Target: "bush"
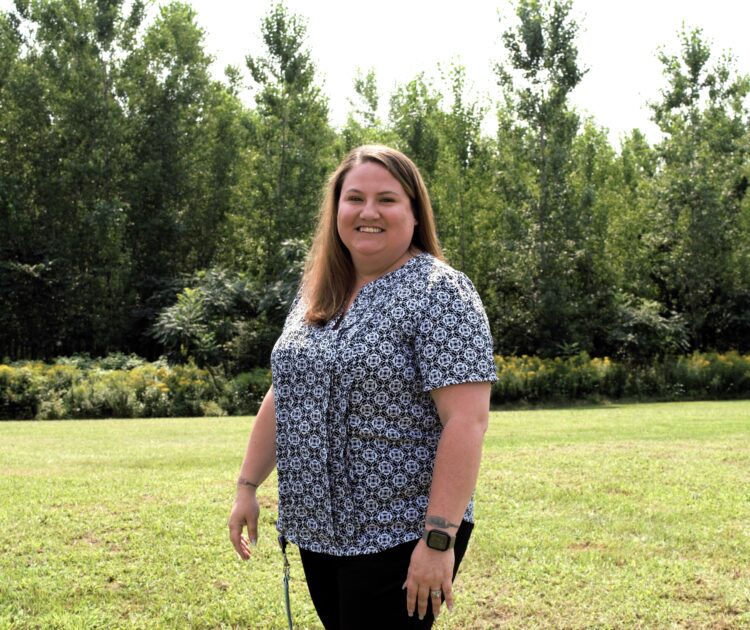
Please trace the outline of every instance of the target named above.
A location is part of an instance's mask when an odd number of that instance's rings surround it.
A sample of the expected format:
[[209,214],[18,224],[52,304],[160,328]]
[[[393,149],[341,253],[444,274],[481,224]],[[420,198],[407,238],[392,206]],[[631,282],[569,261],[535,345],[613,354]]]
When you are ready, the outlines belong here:
[[[190,364],[169,366],[164,360],[149,362],[133,356],[117,355],[103,359],[92,359],[84,355],[58,359],[51,365],[34,362],[21,362],[8,365],[0,364],[0,419],[38,419],[134,417],[215,416],[229,414],[254,415],[271,383],[271,371],[265,368],[256,368],[229,379]],[[495,357],[498,380],[492,387],[492,399],[495,404],[555,402],[614,400],[623,398],[661,400],[750,397],[750,356],[736,353],[702,353],[656,360],[648,364],[632,364],[604,358],[591,358],[584,352],[570,357],[549,359],[534,357]]]
[[735,352],[723,353],[697,353],[687,356],[664,358],[645,365],[613,361],[608,358],[591,358],[585,353],[566,358],[544,359],[526,356],[516,357],[495,356],[498,380],[492,387],[492,401],[497,404],[520,402],[565,402],[569,401],[630,398],[672,400],[684,398],[735,398],[750,396],[750,356],[742,356]]
[[[214,383],[208,372],[191,364],[170,366],[162,361],[150,363],[133,356],[119,355],[96,361],[84,356],[57,359],[53,365],[25,362],[9,365],[0,365],[0,419],[110,418],[220,415],[226,412],[218,401],[225,383]],[[111,369],[111,365],[121,365],[121,369]]]
[[224,407],[228,413],[235,415],[251,415],[256,413],[266,393],[271,385],[271,369],[257,368],[251,371],[241,373],[228,382],[225,392]]
[[40,393],[39,364],[29,364],[16,368],[6,365],[0,365],[0,419],[24,419],[36,417],[40,404]]
[[616,316],[609,334],[609,344],[618,358],[644,365],[652,358],[670,356],[686,351],[689,347],[687,325],[683,316],[674,312],[664,313],[662,305],[655,301],[624,294],[615,294],[615,308]]

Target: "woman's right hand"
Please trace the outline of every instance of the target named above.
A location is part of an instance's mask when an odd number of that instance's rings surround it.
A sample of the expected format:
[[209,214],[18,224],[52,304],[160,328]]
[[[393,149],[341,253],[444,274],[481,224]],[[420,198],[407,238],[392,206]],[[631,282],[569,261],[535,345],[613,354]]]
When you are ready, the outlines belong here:
[[[243,560],[248,560],[251,554],[249,545],[255,546],[257,539],[258,520],[260,508],[254,488],[238,487],[236,497],[228,521],[229,537],[239,557]],[[245,527],[247,528],[247,538],[242,534]]]

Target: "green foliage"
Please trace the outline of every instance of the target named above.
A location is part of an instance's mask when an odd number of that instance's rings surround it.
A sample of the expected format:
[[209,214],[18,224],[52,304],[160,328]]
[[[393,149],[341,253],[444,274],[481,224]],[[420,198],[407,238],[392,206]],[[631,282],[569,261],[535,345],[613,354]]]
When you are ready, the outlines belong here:
[[222,401],[223,408],[228,415],[247,414],[255,414],[272,383],[270,370],[265,368],[255,368],[253,371],[240,373],[227,382],[225,389],[225,395]]
[[631,296],[619,295],[617,299],[617,314],[614,324],[609,332],[609,342],[618,357],[638,363],[644,363],[654,357],[672,356],[686,351],[689,346],[684,317],[677,313],[672,313],[667,316],[663,315],[661,305],[655,301]]
[[742,206],[747,187],[748,136],[749,130],[745,98],[750,92],[750,77],[735,72],[731,57],[724,55],[710,67],[712,52],[698,29],[680,33],[680,55],[670,55],[663,51],[659,54],[667,84],[660,101],[651,104],[654,119],[666,136],[656,148],[660,169],[652,189],[650,222],[654,230],[649,234],[647,264],[658,300],[668,308],[684,314],[692,348],[735,347],[735,333],[717,323],[729,312],[740,316],[734,296],[746,292],[748,279],[737,274],[735,264],[739,251],[744,251],[747,234],[742,232]]
[[[502,146],[510,140],[512,146],[501,154],[504,168],[522,172],[508,192],[504,220],[512,222],[511,232],[498,235],[502,264],[494,276],[506,286],[514,309],[525,310],[523,318],[494,317],[498,339],[510,338],[510,350],[551,356],[571,345],[587,350],[602,349],[612,314],[612,279],[606,256],[608,163],[613,159],[604,134],[588,124],[580,134],[580,119],[569,103],[569,95],[586,74],[577,61],[576,38],[579,26],[570,16],[571,2],[522,0],[516,4],[516,22],[502,34],[509,60],[496,66],[497,77],[504,91],[505,105],[500,110],[499,133],[508,136],[497,139]],[[502,172],[500,182],[507,183],[507,176]],[[501,309],[502,298],[498,297],[496,309]],[[511,207],[519,196],[522,203]]]
[[[31,2],[18,5],[24,10],[2,16],[4,39],[13,41],[13,58],[5,57],[0,93],[0,180],[4,182],[0,196],[0,286],[3,292],[0,343],[16,356],[50,356],[54,353],[84,349],[103,352],[120,344],[132,290],[129,286],[130,256],[126,249],[126,224],[121,186],[126,173],[125,120],[113,88],[118,72],[117,60],[134,22],[122,14],[121,2],[101,3],[66,0],[57,2]],[[34,41],[16,35],[31,30]]]
[[[507,57],[495,67],[501,93],[493,102],[477,95],[460,63],[442,68],[437,81],[423,71],[387,95],[388,113],[383,120],[375,68],[355,74],[350,115],[341,130],[332,130],[318,72],[306,43],[307,22],[282,4],[273,5],[258,27],[258,50],[246,56],[246,68],[227,67],[224,81],[213,80],[198,14],[180,2],[163,3],[148,20],[143,1],[29,0],[0,15],[0,355],[9,361],[85,353],[107,357],[118,351],[154,358],[164,354],[208,368],[215,397],[221,395],[220,379],[268,365],[271,349],[297,288],[326,177],[344,153],[357,144],[379,142],[402,148],[420,166],[430,193],[447,261],[468,274],[484,299],[498,354],[570,357],[582,351],[647,366],[658,358],[691,351],[750,351],[750,120],[746,106],[750,79],[737,71],[729,54],[717,58],[698,29],[681,32],[677,53],[660,52],[665,89],[651,107],[664,138],[654,147],[635,129],[614,149],[595,120],[582,120],[569,98],[585,76],[577,51],[578,28],[569,0],[517,0],[501,26]],[[497,116],[498,132],[492,138],[484,132],[487,113]],[[255,102],[242,103],[245,70]],[[14,405],[36,415],[20,393]]]
[[449,110],[441,114],[438,125],[440,149],[431,188],[431,195],[435,209],[438,230],[446,256],[457,268],[480,281],[480,290],[486,284],[481,282],[483,269],[492,268],[494,258],[483,237],[492,232],[495,221],[496,210],[492,197],[488,194],[492,186],[491,159],[492,149],[488,142],[482,138],[481,126],[487,111],[486,106],[471,97],[466,84],[466,69],[455,64],[447,70],[444,77],[452,102]]
[[653,399],[670,400],[685,398],[692,399],[715,398],[742,398],[750,395],[750,355],[705,353],[695,353],[689,356],[669,357],[639,365],[590,357],[585,352],[568,358],[510,357],[496,356],[498,380],[492,387],[492,399],[495,404],[522,402],[563,402],[581,400]]
[[[202,51],[202,34],[189,7],[175,3],[163,7],[155,21],[142,30],[143,4],[86,0],[21,3],[16,14],[3,15],[3,37],[15,42],[16,55],[2,67],[7,76],[0,86],[0,178],[10,185],[1,187],[0,250],[0,289],[3,293],[0,345],[14,357],[48,356],[75,351],[102,353],[129,345],[143,351],[151,349],[141,336],[158,302],[159,291],[170,285],[176,274],[207,265],[213,257],[227,204],[224,192],[231,184],[231,142],[225,144],[227,94],[207,77],[210,58]],[[33,35],[33,40],[14,39],[14,23]]]
[[440,109],[441,96],[424,73],[420,73],[415,79],[405,85],[399,86],[391,97],[389,116],[390,124],[395,135],[398,139],[397,147],[409,155],[420,169],[428,187],[432,184],[439,153],[439,127],[441,114]]
[[189,285],[177,294],[175,303],[160,311],[150,332],[167,351],[169,358],[174,361],[192,361],[214,373],[214,368],[226,375],[269,363],[271,349],[280,331],[289,308],[298,291],[307,249],[305,241],[289,239],[282,242],[279,252],[287,265],[276,281],[262,284],[255,278],[218,268],[202,271],[184,281]]
[[[6,365],[0,365],[0,416],[4,419],[26,419],[36,417],[40,405],[39,380],[31,367],[13,367]],[[52,381],[55,385],[59,380],[56,375],[52,375]]]
[[199,273],[192,280],[193,287],[187,287],[178,294],[176,303],[160,312],[151,333],[168,351],[173,360],[193,361],[200,366],[221,366],[228,369],[231,358],[229,345],[237,333],[238,320],[256,315],[258,298],[246,279],[221,269],[214,269]]
[[290,13],[282,4],[276,4],[262,22],[261,34],[266,54],[262,56],[247,55],[246,60],[254,85],[257,114],[250,122],[251,145],[247,157],[252,167],[251,175],[244,184],[246,200],[239,214],[244,218],[243,232],[232,239],[244,253],[247,268],[261,283],[275,280],[286,267],[286,261],[280,254],[280,244],[284,239],[309,238],[320,203],[320,191],[333,165],[334,134],[329,125],[327,101],[315,81],[315,67],[305,46],[306,24],[301,17]]
[[354,80],[355,99],[349,99],[349,103],[352,108],[343,127],[340,132],[339,141],[341,145],[336,158],[343,159],[344,155],[355,147],[367,144],[379,144],[392,145],[396,144],[397,140],[392,131],[385,126],[378,116],[378,109],[379,99],[376,76],[374,70],[370,69],[364,76],[359,69]]
[[[218,395],[208,372],[190,364],[170,366],[162,362],[149,363],[136,358],[115,355],[102,360],[92,360],[86,357],[74,357],[69,360],[60,359],[53,365],[25,362],[9,365],[0,365],[0,419],[39,419],[106,418],[223,415],[223,380]],[[251,394],[242,399],[232,402],[232,410],[245,413],[255,399]],[[262,376],[256,375],[256,381],[260,382]]]
[[[46,419],[226,415],[255,413],[271,384],[271,371],[267,368],[255,368],[230,378],[221,373],[212,374],[190,363],[170,366],[164,361],[150,363],[133,356],[115,355],[99,360],[84,356],[61,358],[54,364],[23,362],[8,365],[0,364],[0,419]],[[659,400],[750,397],[750,356],[736,353],[695,353],[685,356],[670,356],[640,364],[589,357],[584,351],[564,358],[516,357],[496,356],[498,380],[492,387],[493,404],[532,403],[550,403],[631,399]]]

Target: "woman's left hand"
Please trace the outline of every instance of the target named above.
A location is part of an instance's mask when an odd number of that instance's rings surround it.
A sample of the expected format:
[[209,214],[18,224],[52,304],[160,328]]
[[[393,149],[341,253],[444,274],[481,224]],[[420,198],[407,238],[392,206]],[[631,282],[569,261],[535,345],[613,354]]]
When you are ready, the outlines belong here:
[[408,615],[412,616],[416,608],[420,620],[424,618],[428,605],[432,606],[433,614],[436,620],[440,612],[441,602],[441,597],[432,597],[431,591],[441,590],[447,606],[450,611],[453,605],[452,582],[453,569],[455,560],[454,550],[439,551],[427,547],[424,541],[420,540],[413,551],[404,587],[407,589],[406,605]]

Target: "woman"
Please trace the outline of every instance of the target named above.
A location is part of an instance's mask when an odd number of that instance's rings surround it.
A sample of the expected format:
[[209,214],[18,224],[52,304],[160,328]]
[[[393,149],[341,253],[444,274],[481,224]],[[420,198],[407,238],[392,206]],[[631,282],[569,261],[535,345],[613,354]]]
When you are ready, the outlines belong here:
[[481,301],[468,278],[443,262],[428,194],[416,166],[402,153],[380,145],[354,148],[330,179],[300,291],[272,353],[273,385],[263,401],[252,430],[229,523],[231,541],[242,559],[250,558],[249,542],[256,541],[259,506],[254,491],[277,466],[279,488],[279,532],[298,546],[313,602],[325,628],[430,628],[442,605],[453,606],[452,583],[473,526],[473,492],[479,467],[482,441],[487,427],[491,381],[496,380],[489,329]]

